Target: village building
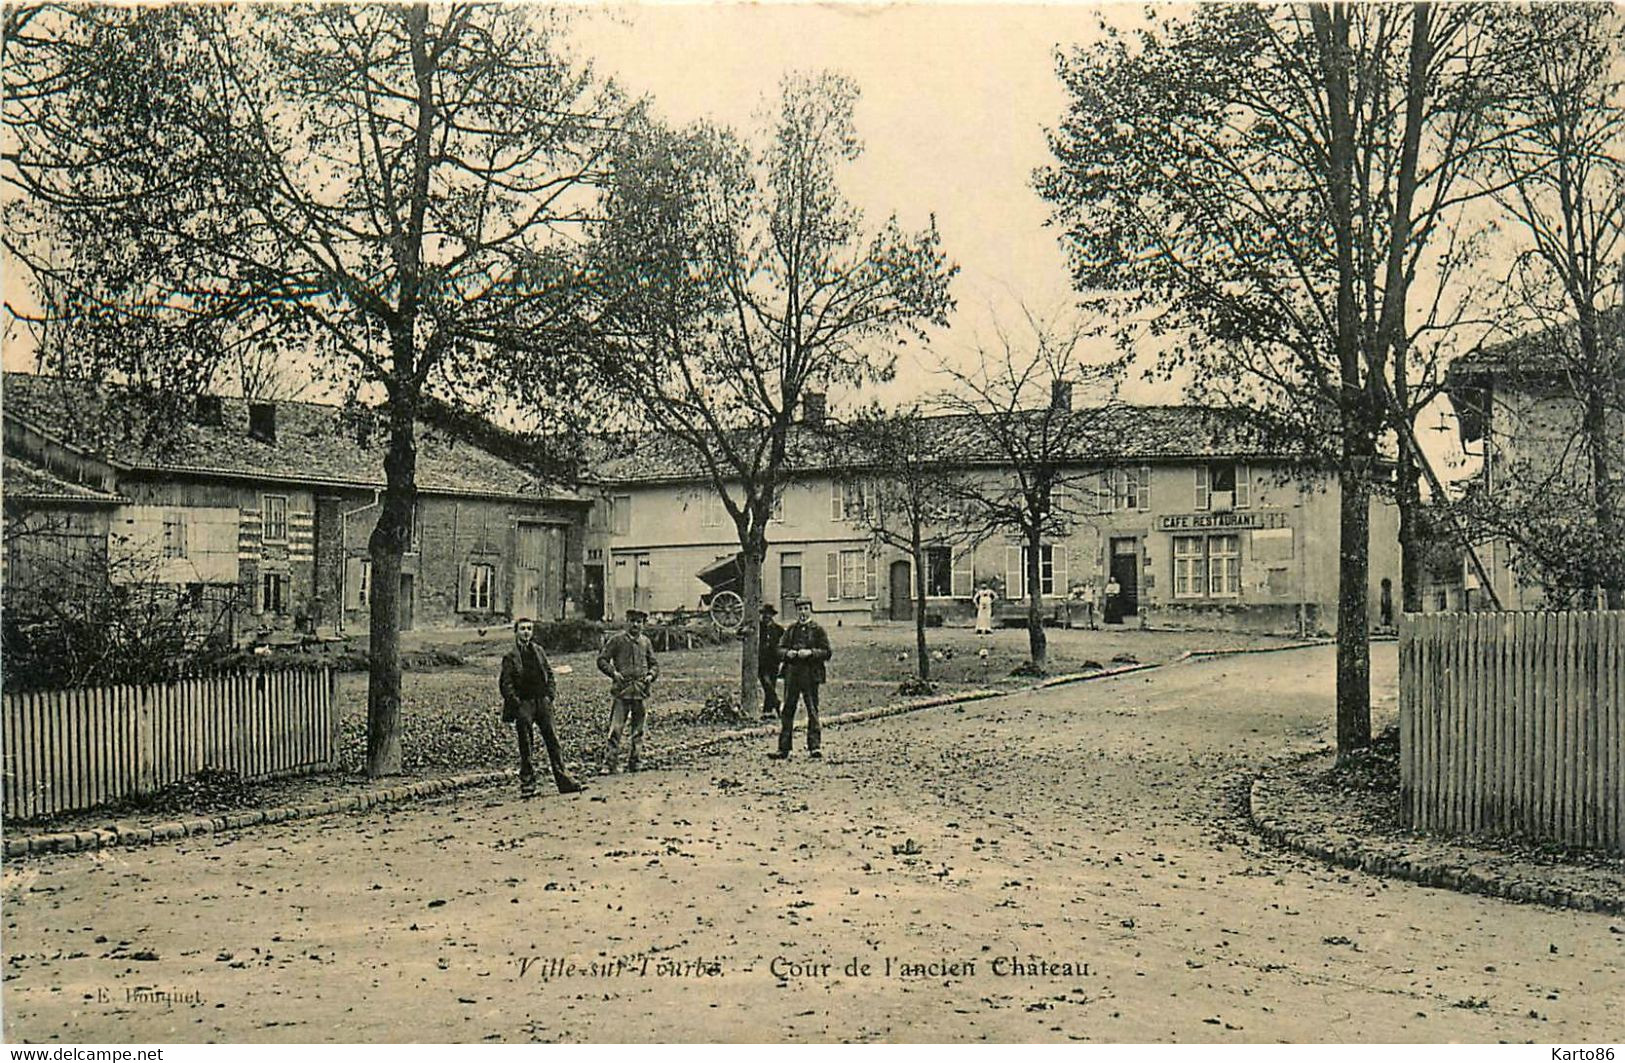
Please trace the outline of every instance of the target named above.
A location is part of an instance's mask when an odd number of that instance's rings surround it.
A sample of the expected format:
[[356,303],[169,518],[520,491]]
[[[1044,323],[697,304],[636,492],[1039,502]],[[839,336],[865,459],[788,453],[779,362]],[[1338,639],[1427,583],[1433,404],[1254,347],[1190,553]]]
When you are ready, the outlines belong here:
[[[1040,546],[1040,601],[1047,623],[1099,622],[1168,628],[1218,628],[1311,633],[1336,630],[1338,597],[1339,489],[1335,474],[1251,441],[1245,432],[1218,429],[1219,416],[1208,409],[1157,406],[1126,411],[1141,428],[1123,434],[1122,445],[1113,455],[1078,454],[1084,485],[1069,535]],[[775,502],[763,575],[764,598],[789,615],[796,598],[806,594],[833,624],[908,619],[913,617],[913,564],[906,552],[880,544],[863,519],[869,485],[886,472],[817,456],[832,452],[806,440],[815,428],[800,422],[790,448],[794,463]],[[598,465],[610,527],[612,608],[634,606],[659,613],[699,610],[738,551],[735,527],[699,465],[671,440],[648,438],[630,452]],[[1026,545],[1002,536],[959,545],[944,541],[926,548],[928,622],[969,623],[974,591],[987,584],[999,595],[998,617],[1008,624],[1025,620]],[[1397,511],[1379,497],[1371,503],[1371,625],[1392,628],[1400,605]],[[961,418],[933,418],[947,461],[971,475],[1010,476],[993,457],[977,454]]]
[[[1589,522],[1596,518],[1588,510],[1592,479],[1589,446],[1582,433],[1583,390],[1578,357],[1565,358],[1556,350],[1559,344],[1573,345],[1572,326],[1565,332],[1544,331],[1473,351],[1449,364],[1445,378],[1446,392],[1455,411],[1463,450],[1480,461],[1478,472],[1466,489],[1488,498],[1537,499],[1547,513],[1566,508],[1574,521]],[[1490,537],[1475,548],[1501,608],[1518,610],[1593,605],[1573,600],[1572,589],[1548,588],[1529,566],[1519,566],[1516,546],[1505,537]],[[1604,439],[1613,447],[1607,458],[1616,484],[1615,495],[1625,506],[1625,359],[1616,357]],[[1466,610],[1489,604],[1474,567],[1463,558],[1459,588],[1454,598]],[[1602,325],[1617,345],[1625,314],[1617,310],[1603,317]]]
[[[21,592],[50,593],[66,557],[92,577],[172,587],[198,604],[213,602],[231,608],[237,640],[304,634],[365,633],[372,575],[368,547],[383,487],[384,428],[374,411],[305,402],[257,402],[206,394],[166,418],[120,390],[31,374],[7,373],[4,379],[4,479],[0,483],[7,519],[6,586],[9,607]],[[475,626],[505,621],[519,614],[554,621],[595,608],[584,564],[590,550],[603,557],[606,533],[592,525],[590,498],[540,482],[534,472],[426,425],[417,436],[417,506],[401,579],[401,627]]]

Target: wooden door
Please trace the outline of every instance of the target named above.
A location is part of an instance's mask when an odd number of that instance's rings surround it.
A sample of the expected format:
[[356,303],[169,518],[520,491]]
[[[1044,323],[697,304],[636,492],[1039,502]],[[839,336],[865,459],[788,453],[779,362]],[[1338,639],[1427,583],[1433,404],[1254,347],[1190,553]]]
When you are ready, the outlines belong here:
[[914,603],[910,561],[900,559],[893,562],[889,570],[890,606],[889,617],[893,620],[912,620],[914,615]]
[[780,572],[780,595],[779,614],[784,623],[788,623],[796,617],[796,600],[802,596],[802,576],[801,553],[792,554],[788,553],[782,556]]
[[564,587],[562,529],[556,526],[536,524],[520,524],[517,528],[513,613],[516,617],[527,616],[539,621],[549,621],[561,618]]

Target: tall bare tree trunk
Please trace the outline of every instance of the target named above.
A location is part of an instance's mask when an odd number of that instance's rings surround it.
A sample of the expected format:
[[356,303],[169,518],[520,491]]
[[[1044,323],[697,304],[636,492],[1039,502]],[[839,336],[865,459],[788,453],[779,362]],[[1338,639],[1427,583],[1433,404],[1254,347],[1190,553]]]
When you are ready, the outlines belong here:
[[1028,584],[1028,627],[1030,658],[1033,664],[1041,671],[1047,667],[1047,635],[1043,628],[1041,610],[1041,569],[1040,534],[1035,530],[1028,534],[1027,562],[1024,567]]
[[750,547],[741,552],[739,563],[744,614],[741,635],[741,678],[739,710],[742,719],[749,722],[760,716],[759,653],[760,611],[763,588],[762,571],[767,545],[756,536],[752,536],[753,541]]
[[381,513],[368,541],[371,562],[367,758],[367,771],[370,778],[401,773],[402,753],[399,729],[401,698],[400,642],[399,622],[402,560],[409,541],[415,501],[415,410],[408,396],[392,394],[390,409],[390,437],[385,459],[386,485],[381,498]]
[[1355,146],[1350,94],[1349,12],[1346,4],[1316,4],[1310,8],[1322,52],[1330,120],[1329,179],[1338,276],[1335,344],[1340,373],[1339,413],[1343,455],[1340,468],[1339,619],[1337,639],[1336,703],[1338,756],[1340,760],[1370,747],[1370,706],[1367,596],[1372,435],[1368,425],[1368,391],[1362,387],[1358,324],[1355,301],[1354,228],[1352,198]]
[[915,522],[911,542],[914,577],[916,653],[918,658],[917,675],[922,682],[928,683],[930,679],[930,667],[926,631],[926,613],[928,582],[924,562],[924,550],[917,522]]

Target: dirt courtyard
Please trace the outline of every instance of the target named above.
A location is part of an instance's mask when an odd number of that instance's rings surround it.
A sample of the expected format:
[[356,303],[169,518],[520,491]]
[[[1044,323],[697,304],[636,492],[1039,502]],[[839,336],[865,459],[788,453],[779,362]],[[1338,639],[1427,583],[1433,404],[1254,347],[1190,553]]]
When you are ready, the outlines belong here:
[[[1237,780],[1266,758],[1319,743],[1331,729],[1330,647],[1205,661],[826,731],[826,758],[770,761],[765,743],[639,775],[599,779],[588,794],[520,801],[506,790],[142,849],[31,859],[5,869],[5,1030],[8,1040],[139,1041],[1524,1041],[1584,1043],[1618,1036],[1604,1005],[1625,991],[1625,936],[1610,917],[1504,903],[1346,872],[1266,847],[1244,832],[1234,810]],[[1375,647],[1378,726],[1393,714],[1394,649]]]

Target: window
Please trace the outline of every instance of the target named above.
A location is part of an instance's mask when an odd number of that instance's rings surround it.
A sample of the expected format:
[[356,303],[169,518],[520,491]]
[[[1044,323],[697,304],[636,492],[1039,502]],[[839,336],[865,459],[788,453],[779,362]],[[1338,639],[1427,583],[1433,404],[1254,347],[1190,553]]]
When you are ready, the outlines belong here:
[[188,557],[187,532],[185,514],[177,511],[167,511],[163,517],[163,545],[162,554],[165,559],[184,558]]
[[784,494],[788,488],[781,487],[774,492],[770,521],[781,523],[785,522]]
[[1173,542],[1173,561],[1174,597],[1181,599],[1209,597],[1238,597],[1240,593],[1240,537],[1232,534],[1208,536],[1175,536]]
[[490,612],[492,607],[493,591],[495,580],[495,566],[491,564],[472,564],[468,566],[469,573],[466,599],[468,611],[479,612]]
[[832,520],[852,520],[861,519],[869,513],[869,503],[867,486],[862,480],[832,481]]
[[1112,509],[1120,511],[1144,510],[1150,508],[1150,470],[1148,466],[1114,469],[1112,476]]
[[632,515],[632,496],[628,494],[614,495],[610,501],[611,509],[612,535],[624,536],[629,535]]
[[716,494],[709,494],[705,496],[702,518],[702,526],[707,527],[722,527],[725,509],[724,502],[721,496]]
[[1210,536],[1207,541],[1209,561],[1209,595],[1217,597],[1237,597],[1240,591],[1240,564],[1239,537],[1235,535]]
[[1250,504],[1250,483],[1248,466],[1224,461],[1196,467],[1195,497],[1194,508],[1200,511],[1213,509],[1248,508]]
[[830,601],[871,599],[875,597],[876,583],[874,559],[867,549],[859,549],[827,553],[827,597]]
[[421,548],[423,524],[423,516],[421,502],[414,502],[408,551],[414,553],[419,552]]
[[1176,536],[1173,541],[1174,573],[1174,597],[1179,598],[1192,598],[1205,596],[1206,588],[1204,557],[1204,538],[1200,536]]
[[262,499],[262,509],[263,529],[262,538],[264,542],[285,542],[287,538],[287,500],[285,496],[265,495]]
[[262,576],[261,612],[283,615],[287,612],[287,604],[289,577],[285,574],[265,571]]
[[934,597],[948,597],[952,595],[952,548],[944,546],[932,546],[925,549],[925,557],[927,577],[927,595]]
[[[1055,594],[1055,578],[1054,549],[1052,544],[1045,544],[1040,546],[1040,596],[1051,596]],[[1030,551],[1024,544],[1021,550],[1021,564],[1019,584],[1020,590],[1018,597],[1024,598],[1028,596],[1027,580]]]

